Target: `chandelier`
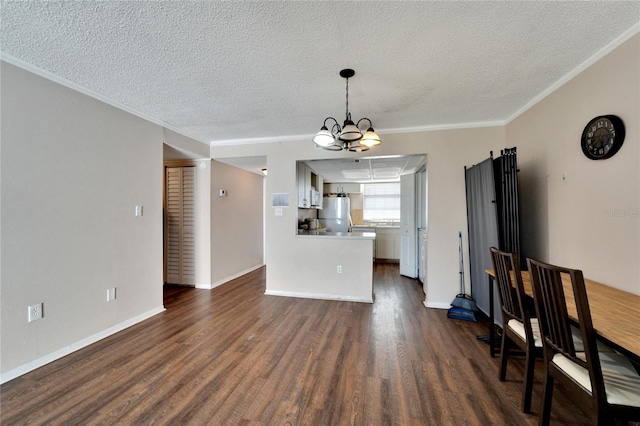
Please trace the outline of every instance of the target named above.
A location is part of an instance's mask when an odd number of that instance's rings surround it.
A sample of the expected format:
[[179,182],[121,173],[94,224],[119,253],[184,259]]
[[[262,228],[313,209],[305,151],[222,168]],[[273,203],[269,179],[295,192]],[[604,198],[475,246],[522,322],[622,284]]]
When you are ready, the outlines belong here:
[[[361,118],[356,124],[352,121],[349,109],[349,79],[355,75],[354,69],[344,69],[340,71],[340,76],[346,79],[346,117],[342,128],[334,117],[326,117],[320,131],[314,136],[313,141],[316,145],[324,149],[333,151],[346,150],[357,152],[367,151],[370,147],[381,144],[381,140],[374,130],[371,121],[367,118]],[[364,121],[368,122],[367,130],[363,133],[360,129],[360,123]],[[326,123],[334,123],[329,130]]]

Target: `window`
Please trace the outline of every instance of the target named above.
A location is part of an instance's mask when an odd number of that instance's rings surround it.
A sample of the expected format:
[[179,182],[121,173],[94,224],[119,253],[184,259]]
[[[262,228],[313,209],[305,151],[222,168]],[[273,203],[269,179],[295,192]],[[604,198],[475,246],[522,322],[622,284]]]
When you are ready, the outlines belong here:
[[392,183],[364,184],[363,203],[363,218],[365,222],[385,222],[400,221],[400,182]]

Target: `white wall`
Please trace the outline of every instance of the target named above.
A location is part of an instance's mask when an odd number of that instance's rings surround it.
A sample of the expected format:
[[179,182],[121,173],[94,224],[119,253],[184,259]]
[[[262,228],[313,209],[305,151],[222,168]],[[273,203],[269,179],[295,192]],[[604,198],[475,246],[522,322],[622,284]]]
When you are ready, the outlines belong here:
[[[162,301],[162,128],[67,88],[8,64],[2,62],[1,156],[1,325],[1,362],[2,382],[94,340],[163,310]],[[44,302],[44,319],[27,324],[27,305]],[[117,286],[117,300],[106,303],[106,290]],[[144,216],[134,217],[135,205],[144,205]]]
[[[470,166],[487,158],[490,150],[498,151],[504,147],[504,127],[488,127],[482,128],[382,135],[383,144],[365,153],[359,154],[316,150],[310,140],[250,145],[212,147],[212,158],[266,155],[269,173],[266,186],[266,200],[270,203],[272,193],[289,193],[293,207],[296,201],[296,160],[302,160],[400,154],[429,154],[429,184],[428,201],[429,227],[427,281],[427,305],[437,307],[448,307],[458,291],[459,282],[457,232],[462,231],[466,234],[466,208],[463,166]],[[324,243],[296,236],[297,211],[295,207],[283,209],[283,216],[275,216],[273,209],[268,206],[266,213],[266,240],[267,292],[285,291],[304,293],[320,293],[323,288],[337,288],[351,286],[356,279],[358,286],[368,278],[356,274],[336,274],[336,258],[332,252],[343,253],[344,247],[340,240]],[[349,259],[346,252],[341,259]]]
[[[640,295],[640,34],[635,36],[572,79],[506,126],[506,146],[517,146],[520,171],[523,254],[568,267],[582,269],[586,277]],[[607,160],[592,161],[586,158],[581,151],[580,138],[585,125],[596,115],[616,114],[623,119],[626,129],[626,140],[618,154]]]
[[195,227],[196,231],[195,244],[196,287],[203,288],[211,288],[211,229],[212,225],[211,214],[211,163],[210,159],[204,159],[195,161],[196,168],[195,185]]
[[209,159],[209,145],[200,142],[187,137],[169,129],[163,128],[163,142],[184,152],[189,153],[191,158],[198,157]]
[[[211,282],[214,287],[261,266],[264,264],[263,223],[263,177],[223,163],[211,161]],[[219,193],[220,188],[226,190],[226,197],[220,197]]]

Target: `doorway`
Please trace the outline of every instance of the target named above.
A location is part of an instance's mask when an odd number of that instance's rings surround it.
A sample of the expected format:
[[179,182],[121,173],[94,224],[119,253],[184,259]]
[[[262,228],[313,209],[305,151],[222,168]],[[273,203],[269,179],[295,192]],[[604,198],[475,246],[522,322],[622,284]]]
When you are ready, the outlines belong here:
[[165,282],[171,284],[189,285],[193,286],[196,284],[195,277],[195,166],[183,166],[181,167],[165,167],[164,226],[164,241],[165,253],[164,260]]

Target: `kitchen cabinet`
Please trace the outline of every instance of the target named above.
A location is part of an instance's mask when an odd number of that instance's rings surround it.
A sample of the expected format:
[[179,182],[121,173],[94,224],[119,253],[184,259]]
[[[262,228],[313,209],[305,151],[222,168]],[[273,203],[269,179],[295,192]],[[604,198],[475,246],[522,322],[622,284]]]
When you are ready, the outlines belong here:
[[311,175],[311,180],[312,188],[316,190],[318,198],[315,205],[312,205],[313,208],[322,209],[323,207],[323,188],[324,184],[323,183],[324,179],[323,177],[312,172]]
[[362,185],[357,183],[329,183],[324,185],[324,194],[335,193],[348,193],[346,194],[355,193],[362,193]]
[[322,209],[322,195],[320,191],[323,186],[323,177],[317,174],[309,167],[305,163],[299,162],[297,165],[297,183],[298,207],[303,208],[315,208]]
[[376,259],[385,260],[400,260],[400,231],[398,227],[378,227],[376,230]]
[[298,207],[306,208],[310,208],[310,170],[306,164],[302,163],[297,163],[297,177],[298,199]]

